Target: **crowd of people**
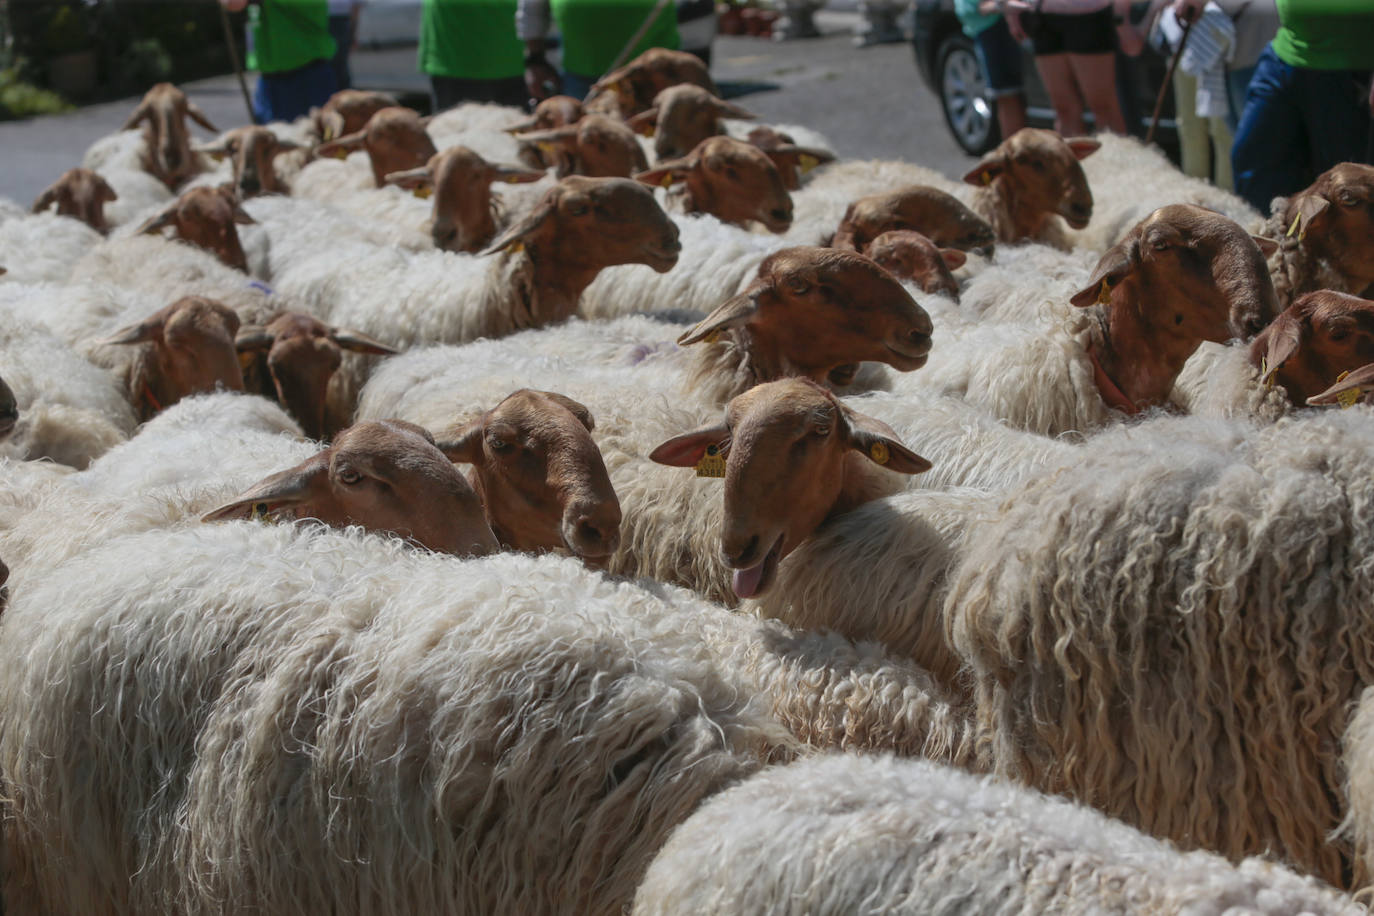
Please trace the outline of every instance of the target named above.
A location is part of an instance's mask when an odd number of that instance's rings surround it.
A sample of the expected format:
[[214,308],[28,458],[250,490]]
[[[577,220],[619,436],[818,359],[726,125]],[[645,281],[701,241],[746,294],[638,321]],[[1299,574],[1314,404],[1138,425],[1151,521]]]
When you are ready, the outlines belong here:
[[1021,43],[1032,43],[1036,69],[1055,109],[1055,128],[1067,137],[1086,133],[1085,112],[1091,111],[1095,127],[1125,134],[1126,125],[1117,96],[1116,51],[1135,57],[1149,43],[1166,56],[1178,58],[1172,78],[1183,171],[1234,191],[1264,213],[1274,197],[1294,193],[1337,162],[1371,162],[1371,113],[1374,109],[1374,1],[1358,0],[955,0],[956,12],[978,55],[1004,137],[1026,125],[1026,104],[1020,69]]

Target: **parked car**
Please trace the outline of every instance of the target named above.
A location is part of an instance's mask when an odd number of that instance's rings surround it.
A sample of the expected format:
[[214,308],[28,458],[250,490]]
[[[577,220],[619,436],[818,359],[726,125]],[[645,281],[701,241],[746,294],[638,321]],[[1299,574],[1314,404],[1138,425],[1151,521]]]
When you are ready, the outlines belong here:
[[[986,96],[986,87],[972,41],[963,32],[953,10],[953,0],[915,0],[913,46],[917,69],[940,101],[946,121],[956,142],[968,153],[979,156],[1002,141],[992,102]],[[1128,125],[1136,136],[1144,137],[1167,70],[1167,61],[1148,46],[1140,56],[1133,58],[1117,52],[1118,96]],[[1035,67],[1029,41],[1022,44],[1022,71],[1028,106],[1028,119],[1032,126],[1052,127],[1054,116],[1049,97]],[[1172,92],[1167,92],[1156,140],[1173,160],[1178,160],[1178,144]]]

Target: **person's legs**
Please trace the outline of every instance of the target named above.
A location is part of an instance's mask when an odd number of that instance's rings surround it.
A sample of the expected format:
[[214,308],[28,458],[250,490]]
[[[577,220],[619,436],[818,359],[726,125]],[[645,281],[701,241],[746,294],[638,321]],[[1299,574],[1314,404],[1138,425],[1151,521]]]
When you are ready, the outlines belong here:
[[1071,53],[1067,56],[1075,80],[1089,109],[1093,112],[1096,129],[1109,130],[1122,135],[1127,133],[1125,121],[1116,95],[1116,82],[1115,59],[1113,53],[1091,54],[1077,54]]
[[1304,100],[1294,87],[1294,69],[1281,61],[1268,46],[1260,57],[1248,87],[1244,110],[1232,148],[1232,163],[1236,192],[1259,211],[1267,214],[1274,197],[1293,193],[1306,185],[1304,178],[1308,149],[1302,106]]
[[1020,49],[1002,18],[974,38],[975,48],[990,96],[993,100],[1002,138],[1008,137],[1026,126],[1026,106],[1020,70]]
[[432,75],[430,78],[435,112],[446,110],[463,102],[496,103],[526,109],[528,96],[523,77],[489,80],[455,78]]
[[1210,149],[1206,123],[1196,115],[1196,99],[1197,79],[1180,70],[1174,70],[1173,81],[1177,129],[1179,138],[1181,157],[1180,166],[1183,173],[1191,177],[1206,178],[1210,175],[1209,159]]
[[1369,74],[1352,71],[1324,71],[1299,69],[1294,76],[1302,99],[1301,104],[1309,146],[1309,163],[1312,178],[1341,162],[1360,162],[1364,160],[1370,132],[1370,112],[1368,106]]
[[565,70],[562,74],[562,94],[567,95],[580,100],[585,98],[592,86],[596,82],[596,78],[573,73]]
[[334,71],[336,90],[349,89],[352,85],[348,61],[352,40],[352,18],[349,14],[329,16],[329,31],[336,44],[336,51],[331,63]]
[[1207,123],[1211,140],[1213,169],[1214,167],[1213,183],[1219,188],[1229,191],[1235,190],[1230,160],[1230,152],[1233,142],[1233,134],[1225,119],[1220,117],[1207,118]]
[[1248,85],[1256,67],[1250,67],[1227,71],[1227,81],[1228,99],[1230,106],[1230,114],[1227,119],[1228,126],[1233,134],[1237,130],[1243,113]]
[[1083,116],[1083,104],[1080,100],[1067,53],[1066,54],[1037,55],[1035,59],[1037,69],[1049,95],[1055,114],[1055,129],[1063,136],[1083,136],[1086,132]]
[[311,107],[323,105],[335,91],[334,72],[331,60],[321,59],[298,69],[281,73],[260,74],[254,100],[254,112],[262,124],[271,121],[291,121],[308,113]]

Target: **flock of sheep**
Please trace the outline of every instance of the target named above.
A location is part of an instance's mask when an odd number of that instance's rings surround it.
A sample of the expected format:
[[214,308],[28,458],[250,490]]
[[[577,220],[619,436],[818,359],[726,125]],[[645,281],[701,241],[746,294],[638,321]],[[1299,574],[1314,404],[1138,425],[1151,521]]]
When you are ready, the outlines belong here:
[[1374,167],[1343,163],[1263,216],[1130,139],[1018,132],[958,181],[908,162],[840,161],[805,128],[755,127],[690,56],[655,49],[599,82],[587,104],[553,98],[534,113],[470,104],[424,119],[377,93],[345,92],[299,123],[238,128],[196,145],[186,120],[218,132],[178,88],[163,84],[28,210],[1,200],[0,554],[10,573],[0,632],[0,887],[10,913],[1357,913],[1374,865],[1374,651],[1374,425],[1361,401],[1373,387]]

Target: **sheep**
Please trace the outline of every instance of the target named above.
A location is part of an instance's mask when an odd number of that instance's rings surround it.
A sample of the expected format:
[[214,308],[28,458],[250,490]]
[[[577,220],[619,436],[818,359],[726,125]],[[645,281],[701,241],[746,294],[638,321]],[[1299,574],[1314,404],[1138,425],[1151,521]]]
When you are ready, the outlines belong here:
[[689,53],[651,47],[623,66],[601,77],[590,90],[584,104],[587,110],[627,119],[649,108],[660,92],[673,86],[685,83],[696,85],[714,95],[719,95],[706,66],[698,57]]
[[1374,166],[1344,162],[1323,173],[1312,185],[1288,198],[1277,198],[1273,204],[1273,215],[1265,222],[1262,234],[1278,241],[1269,266],[1281,306],[1287,309],[1301,294],[1323,288],[1359,295],[1374,283],[1374,268],[1370,267],[1372,249],[1369,241],[1374,232]]
[[[141,163],[143,168],[173,190],[201,170],[197,157],[191,149],[185,119],[189,117],[206,129],[218,134],[219,130],[197,106],[188,99],[182,90],[170,83],[163,82],[150,88],[122,129],[127,132],[143,124]],[[88,159],[84,164],[91,169],[97,167]]]
[[360,332],[328,326],[308,315],[286,311],[263,325],[247,325],[239,328],[234,343],[244,365],[244,386],[249,390],[277,400],[296,418],[307,435],[317,439],[327,438],[350,424],[354,405],[343,401],[341,393],[329,398],[331,379],[341,363],[343,351],[377,355],[395,355],[396,350]]
[[963,180],[980,188],[973,201],[973,209],[992,225],[999,240],[1005,243],[1034,240],[1062,249],[1070,247],[1058,217],[1075,230],[1086,227],[1093,213],[1093,196],[1079,161],[1100,149],[1100,142],[1087,138],[1062,139],[1054,131],[1023,127],[985,156]]
[[0,259],[8,269],[10,281],[29,283],[64,282],[70,278],[75,266],[88,251],[102,242],[101,234],[80,220],[50,213],[39,213],[0,220]]
[[327,203],[291,196],[272,195],[256,197],[242,203],[242,208],[257,224],[245,229],[242,236],[254,271],[270,283],[290,266],[335,250],[346,243],[361,242],[373,246],[395,246],[411,251],[433,251],[433,243],[424,224],[427,204],[393,188],[363,190],[336,198]]
[[544,177],[543,173],[522,168],[496,165],[488,162],[475,152],[463,146],[452,146],[438,153],[423,167],[389,174],[386,178],[387,183],[432,197],[431,237],[436,248],[448,251],[480,252],[496,236],[497,201],[492,197],[491,185],[496,182],[517,184],[537,182]]
[[103,235],[108,229],[104,215],[104,204],[118,200],[118,195],[99,174],[85,168],[74,168],[66,171],[35,200],[31,211],[36,214],[44,211],[55,204],[57,215],[71,217],[84,223]]
[[1338,376],[1374,361],[1374,301],[1331,290],[1323,290],[1304,294],[1283,311],[1250,345],[1250,362],[1262,372],[1261,380],[1270,385],[1277,384],[1286,391],[1293,405],[1299,407],[1334,383]]
[[546,98],[538,103],[529,117],[505,128],[507,132],[516,134],[533,130],[541,130],[571,125],[580,120],[584,114],[581,101],[573,97],[564,95],[557,95]]
[[943,609],[953,649],[965,660],[977,702],[980,740],[999,774],[1082,801],[1157,836],[1236,858],[1266,852],[1341,887],[1352,850],[1346,840],[1328,839],[1341,820],[1339,742],[1350,704],[1374,678],[1374,636],[1367,622],[1373,593],[1366,558],[1374,547],[1373,430],[1366,409],[1305,413],[1260,428],[1244,421],[1174,419],[1096,436],[1086,459],[1013,492],[997,513],[967,534]]
[[911,230],[920,232],[940,246],[968,250],[991,246],[997,238],[991,225],[951,195],[931,186],[913,185],[896,191],[873,195],[855,200],[848,206],[831,242],[834,247],[862,251],[881,234],[895,230]]
[[1057,328],[1041,330],[1012,325],[991,325],[966,332],[954,345],[936,349],[918,381],[896,380],[894,390],[924,389],[960,396],[1022,429],[1047,435],[1087,431],[1107,423],[1115,411],[1130,416],[1166,401],[1187,359],[1204,339],[1220,342],[1257,333],[1277,312],[1273,290],[1259,249],[1242,229],[1225,217],[1189,204],[1162,208],[1136,226],[1124,240],[1101,258],[1087,285],[1069,300],[1081,312]]
[[725,101],[696,85],[688,83],[661,90],[654,99],[652,106],[628,119],[626,123],[634,130],[653,136],[655,154],[660,163],[670,159],[685,157],[703,141],[724,133],[720,120],[724,118],[752,120],[754,115],[736,105]]
[[1307,399],[1307,404],[1313,406],[1325,406],[1340,404],[1342,408],[1348,408],[1357,403],[1367,403],[1374,390],[1370,383],[1374,378],[1374,364],[1369,364],[1346,373],[1327,389]]
[[287,192],[286,185],[279,179],[275,165],[276,156],[303,148],[294,142],[280,138],[269,129],[259,126],[245,126],[228,131],[211,144],[196,146],[195,152],[220,160],[229,158],[232,165],[232,189],[240,200],[262,194],[282,194]]
[[847,755],[825,755],[762,771],[709,800],[675,830],[651,864],[635,896],[635,915],[765,913],[816,916],[947,913],[1070,913],[1311,914],[1358,916],[1365,907],[1321,883],[1258,857],[1234,865],[1205,852],[1185,853],[1081,806],[930,762]]
[[1253,343],[1233,341],[1225,345],[1204,341],[1184,365],[1169,396],[1168,408],[1192,415],[1223,418],[1248,418],[1258,422],[1272,422],[1292,412],[1293,407],[1285,390],[1266,383],[1258,365],[1253,364],[1251,355]]
[[648,185],[668,187],[680,182],[686,185],[680,198],[686,213],[709,212],[724,222],[742,226],[755,219],[771,232],[783,234],[792,224],[793,204],[777,169],[767,155],[752,145],[727,137],[711,137],[701,142],[684,158],[660,162],[654,169],[635,173],[635,179]]
[[860,251],[899,279],[910,280],[925,293],[943,293],[956,302],[959,302],[959,287],[950,271],[963,266],[968,257],[957,248],[941,248],[922,233],[907,230],[883,232]]
[[396,106],[382,109],[373,114],[363,129],[331,140],[317,147],[316,155],[323,157],[342,155],[359,150],[366,150],[370,164],[375,187],[382,187],[387,174],[424,165],[437,151],[425,128],[430,119],[420,117],[411,109]]
[[778,169],[785,187],[789,191],[799,190],[801,186],[800,177],[817,166],[833,162],[836,157],[832,151],[815,146],[798,146],[790,134],[767,126],[751,128],[744,139],[764,151]]
[[345,89],[334,93],[319,109],[313,109],[309,115],[316,133],[323,143],[362,130],[374,114],[385,108],[398,106],[398,101],[388,93],[351,89]]
[[[588,114],[573,125],[517,134],[522,149],[536,149],[543,160],[555,165],[555,175],[560,178],[573,174],[595,177],[627,177],[648,170],[647,158],[633,131],[621,121],[601,115]],[[520,159],[531,164],[532,154],[521,152]]]
[[253,224],[254,220],[242,208],[231,191],[223,188],[197,187],[188,190],[162,211],[148,219],[136,230],[136,234],[159,234],[163,228],[171,227],[174,237],[212,253],[226,266],[248,273],[248,262],[235,226]]

